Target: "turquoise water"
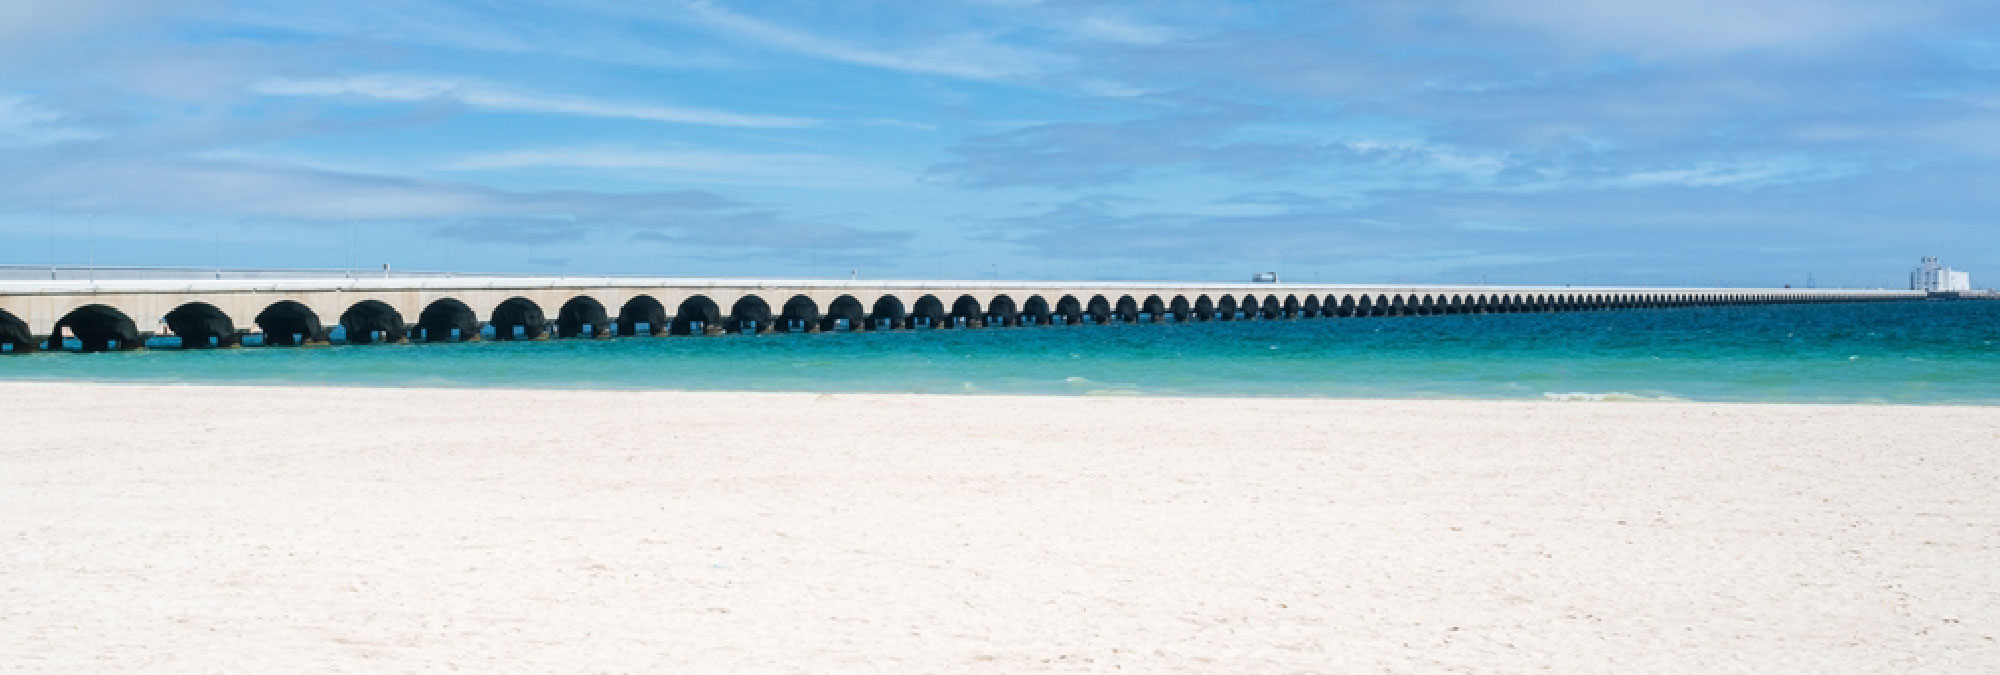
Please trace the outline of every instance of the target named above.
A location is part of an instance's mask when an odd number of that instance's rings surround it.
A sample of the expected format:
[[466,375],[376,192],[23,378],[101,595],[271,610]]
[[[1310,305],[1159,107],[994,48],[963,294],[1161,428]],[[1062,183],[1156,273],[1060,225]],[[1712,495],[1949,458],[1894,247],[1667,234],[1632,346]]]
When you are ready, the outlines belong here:
[[0,380],[47,381],[857,392],[1523,399],[1586,397],[1788,402],[2000,403],[2000,302],[1965,301],[1667,309],[1578,313],[1411,317],[673,338],[636,338],[190,351],[168,349],[98,354],[0,355]]

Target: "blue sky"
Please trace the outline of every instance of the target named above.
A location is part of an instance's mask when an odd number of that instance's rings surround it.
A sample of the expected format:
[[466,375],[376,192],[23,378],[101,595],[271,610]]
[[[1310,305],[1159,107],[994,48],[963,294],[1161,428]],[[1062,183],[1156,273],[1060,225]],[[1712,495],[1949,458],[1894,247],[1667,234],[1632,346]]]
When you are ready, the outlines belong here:
[[1975,2],[1460,0],[1416,3],[810,2],[222,2],[27,0],[0,5],[0,262],[329,267],[378,265],[500,273],[790,276],[1241,279],[1258,270],[1323,281],[1643,284],[1900,285],[1920,254],[1936,254],[1981,279],[2000,272],[2000,6]]

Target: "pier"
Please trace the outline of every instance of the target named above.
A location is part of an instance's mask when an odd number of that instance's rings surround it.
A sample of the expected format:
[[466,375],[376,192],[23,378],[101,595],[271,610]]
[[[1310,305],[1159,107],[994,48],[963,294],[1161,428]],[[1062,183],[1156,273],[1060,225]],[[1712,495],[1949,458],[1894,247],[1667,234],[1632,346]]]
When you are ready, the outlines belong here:
[[1256,321],[1364,317],[1596,311],[1678,307],[1922,300],[1925,292],[1888,290],[1568,287],[1255,283],[1188,283],[779,280],[599,277],[362,278],[0,281],[0,351],[15,353],[60,349],[72,338],[85,351],[138,350],[153,336],[177,338],[183,348],[234,347],[253,334],[269,347],[324,344],[337,339],[350,344],[754,333],[1002,328],[1201,321]]

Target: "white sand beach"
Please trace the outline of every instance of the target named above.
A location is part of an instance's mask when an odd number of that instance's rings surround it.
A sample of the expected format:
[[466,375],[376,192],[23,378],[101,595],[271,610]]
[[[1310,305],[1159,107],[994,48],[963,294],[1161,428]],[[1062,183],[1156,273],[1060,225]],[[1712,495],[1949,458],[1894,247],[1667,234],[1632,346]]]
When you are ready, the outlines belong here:
[[1993,672],[2000,655],[2000,408],[1513,402],[1126,399],[5,384],[0,401],[0,670],[55,672],[1021,672],[1026,671],[1249,672]]

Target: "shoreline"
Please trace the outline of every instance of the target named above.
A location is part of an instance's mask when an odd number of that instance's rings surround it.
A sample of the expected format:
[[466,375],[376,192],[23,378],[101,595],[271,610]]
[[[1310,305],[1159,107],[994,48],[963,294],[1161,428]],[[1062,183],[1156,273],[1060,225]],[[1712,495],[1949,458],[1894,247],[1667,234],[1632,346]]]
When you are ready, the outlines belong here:
[[308,382],[206,381],[181,382],[96,380],[0,380],[0,387],[55,387],[78,386],[128,388],[302,389],[482,392],[647,393],[689,395],[853,396],[1081,400],[1273,401],[1362,403],[1375,402],[1612,404],[1752,406],[1871,407],[1922,409],[1943,408],[2000,409],[2000,403],[1853,401],[1757,401],[1715,400],[1634,394],[1627,392],[1545,392],[1538,398],[1291,396],[1154,394],[1142,392],[1060,394],[987,392],[904,392],[853,390],[821,390],[688,389],[596,386],[581,387],[501,385],[473,386],[458,384],[363,384]]
[[1674,403],[1584,406],[1551,401],[1083,397],[0,383],[0,538],[1,639],[9,662],[34,670],[358,670],[901,671],[1184,670],[1199,672],[1517,670],[1592,672],[1975,670],[2000,660],[1999,453],[2000,407]]

